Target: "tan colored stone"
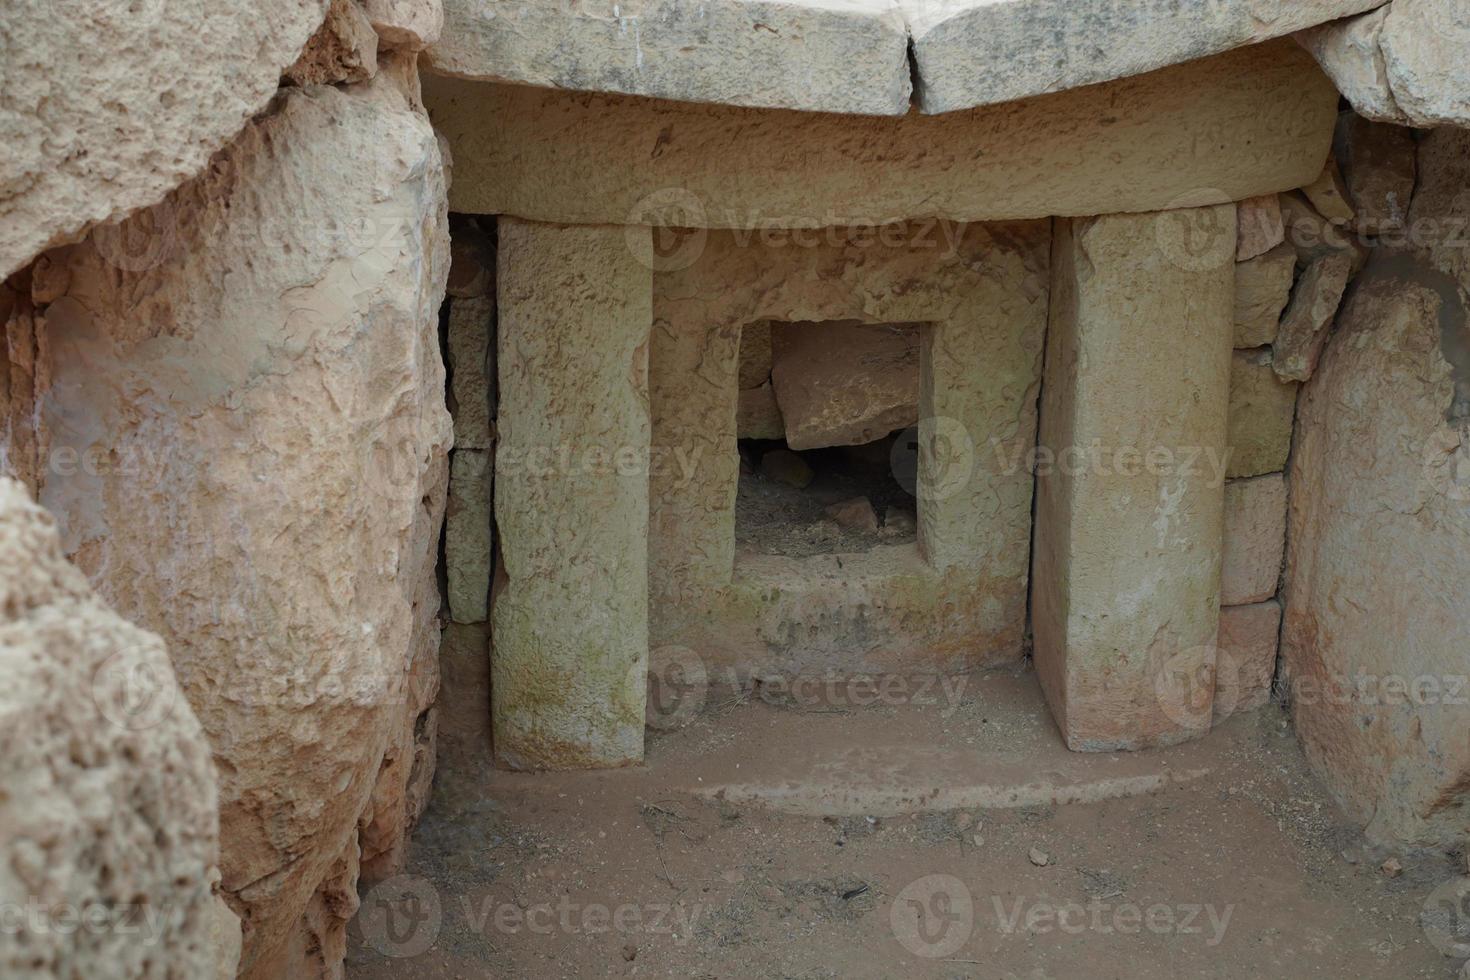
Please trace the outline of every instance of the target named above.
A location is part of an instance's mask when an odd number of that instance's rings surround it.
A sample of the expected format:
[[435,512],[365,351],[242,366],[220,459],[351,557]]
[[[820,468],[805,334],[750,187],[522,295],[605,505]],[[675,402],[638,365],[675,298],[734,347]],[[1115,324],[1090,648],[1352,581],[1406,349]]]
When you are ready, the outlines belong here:
[[1352,260],[1348,254],[1337,253],[1318,257],[1306,268],[1298,280],[1290,304],[1281,320],[1273,352],[1272,369],[1284,380],[1307,381],[1314,370],[1352,272]]
[[1236,256],[1238,261],[1245,261],[1267,252],[1284,241],[1284,228],[1278,195],[1273,193],[1244,199],[1237,204],[1237,232],[1238,240]]
[[1275,340],[1281,315],[1289,301],[1294,280],[1297,253],[1289,244],[1281,243],[1269,251],[1236,266],[1236,285],[1234,345],[1238,350],[1272,344]]
[[453,774],[479,772],[492,751],[490,679],[490,628],[488,623],[470,624],[449,623],[445,626],[441,647],[442,688],[436,705],[439,712],[439,749],[445,775],[453,779]]
[[1342,94],[1349,100],[1357,114],[1368,119],[1401,124],[1407,122],[1407,117],[1397,103],[1390,88],[1385,61],[1379,42],[1382,26],[1391,8],[1387,5],[1363,15],[1310,28],[1295,36],[1311,52]]
[[465,449],[452,453],[449,494],[445,520],[445,561],[451,619],[456,623],[479,623],[487,620],[493,542],[491,528],[493,475],[492,453]]
[[1460,0],[1396,0],[1389,6],[1379,37],[1388,82],[1395,101],[1413,126],[1421,127],[1470,125],[1470,64],[1464,54],[1470,47],[1470,9]]
[[1392,253],[1370,263],[1338,317],[1338,327],[1301,402],[1293,464],[1283,649],[1296,731],[1313,766],[1375,840],[1394,846],[1450,846],[1463,840],[1470,806],[1470,709],[1462,698],[1470,633],[1470,604],[1465,587],[1470,561],[1470,431],[1463,394],[1470,371],[1464,340],[1469,279],[1457,281],[1436,267],[1436,253],[1464,252],[1451,238],[1432,247],[1424,258]]
[[1141,3],[1125,0],[899,0],[909,21],[921,107],[928,113],[947,112],[1105,82],[1211,56],[1377,7],[1385,0],[1294,0],[1266,5],[1254,0],[1220,0],[1206,4]]
[[[0,115],[0,146],[7,148],[0,169],[0,279],[6,278],[46,248],[79,238],[88,228],[158,203],[170,190],[201,171],[213,155],[274,97],[282,74],[323,21],[328,0],[250,0],[221,6],[211,0],[175,0],[127,5],[11,0],[5,7],[6,56],[0,60],[0,89],[6,96]],[[173,236],[176,214],[164,212],[161,232],[134,243],[113,242],[119,266],[146,265],[162,237]]]
[[1278,600],[1271,599],[1260,603],[1222,607],[1220,614],[1213,721],[1216,725],[1234,714],[1262,707],[1271,701],[1276,667],[1282,610]]
[[[7,910],[7,925],[0,933],[0,973],[7,977],[216,977],[223,969],[234,975],[227,934],[215,932],[219,921],[212,889],[219,855],[218,788],[208,740],[180,690],[161,639],[124,621],[95,596],[85,577],[62,555],[55,521],[14,481],[0,478],[0,671],[5,678],[0,705],[0,902]],[[36,902],[51,910],[70,905],[74,919],[36,923]],[[99,914],[111,928],[97,928]]]
[[1306,52],[1290,41],[1268,43],[1146,75],[1051,96],[934,117],[867,118],[672,103],[622,96],[592,96],[427,76],[423,85],[436,127],[451,141],[457,166],[451,197],[454,210],[574,223],[654,224],[690,228],[814,228],[928,216],[967,221],[1144,211],[1233,201],[1302,185],[1317,177],[1336,116],[1337,94]]
[[[1053,285],[1039,442],[1056,464],[1038,467],[1032,612],[1037,672],[1064,739],[1076,751],[1107,751],[1173,743],[1202,734],[1209,729],[1220,590],[1223,485],[1199,460],[1211,453],[1222,460],[1226,444],[1226,396],[1230,373],[1235,208],[1226,204],[1203,214],[1112,216],[1059,222],[1052,260]],[[1173,248],[1175,229],[1218,228],[1222,247],[1203,253]],[[1073,455],[1094,444],[1104,448],[1095,461]],[[1161,454],[1176,465],[1142,465]]]
[[772,330],[773,362],[772,383],[786,428],[786,442],[796,450],[868,443],[918,422],[920,386],[920,330],[917,324],[865,324],[857,322],[783,323]]
[[636,763],[643,755],[648,635],[649,467],[620,465],[625,453],[647,462],[650,445],[648,386],[651,308],[650,236],[612,227],[560,227],[503,218],[499,221],[498,282],[500,406],[495,501],[502,559],[493,605],[493,716],[496,760],[514,768],[610,767]]
[[739,391],[737,406],[737,436],[742,439],[785,439],[785,424],[772,384],[768,381],[758,388]]
[[1230,454],[1227,476],[1232,479],[1283,471],[1291,448],[1292,427],[1299,383],[1283,381],[1272,369],[1271,351],[1235,351],[1230,372],[1228,438]]
[[336,971],[353,905],[336,902],[361,857],[365,873],[390,865],[408,831],[409,783],[436,683],[438,588],[435,571],[450,433],[437,318],[448,265],[443,159],[429,122],[382,71],[364,86],[291,88],[271,113],[251,124],[206,173],[164,202],[179,218],[175,244],[149,267],[120,271],[101,232],[65,252],[70,286],[42,311],[56,382],[36,408],[53,446],[94,462],[47,469],[40,498],[62,521],[65,546],[115,608],[167,638],[175,668],[220,762],[223,892],[246,921],[242,975],[253,980]]
[[443,0],[358,0],[376,31],[386,45],[417,52],[440,40],[445,20]]
[[548,87],[647,96],[673,100],[868,115],[903,115],[908,109],[911,86],[907,30],[897,6],[887,0],[703,0],[695,6],[684,0],[631,0],[590,4],[526,3],[519,0],[446,0],[447,30],[430,52],[432,70],[443,74]]
[[1300,189],[1317,212],[1333,224],[1347,224],[1353,222],[1355,216],[1340,169],[1335,159],[1330,156],[1318,178]]
[[493,295],[495,258],[493,237],[481,224],[481,220],[471,215],[450,215],[450,230],[452,245],[452,260],[447,294],[453,298],[472,298]]
[[[655,466],[650,479],[650,614],[654,650],[694,649],[709,668],[870,672],[888,669],[961,669],[1016,662],[1023,656],[1033,481],[1025,455],[1033,446],[1047,303],[1050,221],[952,228],[953,240],[925,221],[874,229],[823,229],[808,248],[794,248],[783,238],[711,232],[697,259],[656,273],[652,392],[655,446],[690,465]],[[796,558],[735,553],[737,346],[741,325],[763,320],[791,322],[860,319],[878,323],[923,323],[921,414],[932,420],[915,441],[923,526],[918,539],[853,555]],[[805,637],[795,650],[780,638]]]
[[858,497],[828,506],[825,511],[839,526],[875,532],[878,530],[878,518],[868,497]]
[[356,83],[370,79],[377,71],[378,36],[356,0],[331,0],[325,22],[307,43],[296,63],[286,70],[285,77],[298,85]]
[[456,449],[489,450],[494,446],[494,425],[492,420],[494,356],[491,351],[491,336],[495,306],[492,297],[455,298],[451,301],[447,334],[447,357],[450,376],[450,405],[454,423],[455,445]]
[[772,352],[772,324],[768,321],[757,321],[742,327],[740,341],[739,387],[743,390],[759,388],[769,383],[773,365]]
[[1296,250],[1299,266],[1305,268],[1323,256],[1342,253],[1351,256],[1354,274],[1367,262],[1369,250],[1367,243],[1351,229],[1333,224],[1320,215],[1302,194],[1294,192],[1280,195],[1287,242]]
[[1335,143],[1356,214],[1354,227],[1363,234],[1378,236],[1395,235],[1404,231],[1416,177],[1416,144],[1413,131],[1401,126],[1370,121],[1354,113],[1345,113],[1340,117]]
[[1284,474],[1274,473],[1265,476],[1227,481],[1225,492],[1225,530],[1221,585],[1221,603],[1228,606],[1257,603],[1276,595],[1284,553],[1287,498],[1287,491]]

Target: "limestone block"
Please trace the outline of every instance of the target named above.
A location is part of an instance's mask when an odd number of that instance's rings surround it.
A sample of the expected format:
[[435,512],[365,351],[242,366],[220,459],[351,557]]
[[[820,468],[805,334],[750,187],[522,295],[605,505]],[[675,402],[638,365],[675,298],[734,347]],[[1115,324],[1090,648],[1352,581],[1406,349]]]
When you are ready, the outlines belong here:
[[479,623],[487,620],[491,562],[493,545],[491,528],[493,475],[491,453],[478,450],[457,450],[452,454],[448,504],[446,509],[445,559],[448,582],[448,598],[452,620],[457,623]]
[[1262,254],[1284,241],[1284,228],[1278,195],[1273,193],[1249,198],[1237,203],[1237,232],[1238,240],[1236,256],[1238,261],[1245,261]]
[[1234,714],[1263,706],[1271,700],[1277,660],[1282,609],[1278,600],[1271,599],[1260,603],[1221,607],[1220,616],[1213,722],[1217,724]]
[[1352,261],[1348,254],[1339,253],[1319,256],[1304,270],[1297,283],[1290,303],[1281,320],[1273,352],[1272,367],[1279,377],[1288,380],[1307,381],[1314,370],[1352,272]]
[[490,680],[490,629],[488,623],[468,624],[449,623],[445,626],[441,648],[443,683],[436,706],[440,715],[439,748],[445,773],[480,771],[492,752]]
[[1316,211],[1333,224],[1347,224],[1353,222],[1355,216],[1340,169],[1335,159],[1330,156],[1319,177],[1301,189]]
[[413,51],[419,51],[438,41],[444,28],[445,16],[443,0],[358,0],[376,31],[386,45]]
[[1354,228],[1367,235],[1390,235],[1404,231],[1416,177],[1416,144],[1412,131],[1401,126],[1370,121],[1354,113],[1344,113],[1339,120],[1335,144],[1355,211]]
[[353,904],[337,902],[361,852],[365,870],[406,836],[406,807],[419,727],[436,683],[438,588],[435,571],[450,435],[437,316],[449,263],[443,159],[429,122],[382,71],[365,86],[291,88],[198,178],[164,202],[178,217],[173,244],[147,267],[119,268],[101,232],[62,253],[70,285],[42,311],[56,380],[36,409],[54,447],[75,452],[83,462],[47,471],[40,499],[60,519],[66,549],[119,611],[165,637],[182,685],[208,734],[220,768],[223,892],[245,921],[242,975],[252,980],[335,972]]
[[1225,531],[1221,586],[1221,602],[1225,605],[1257,603],[1276,594],[1284,554],[1287,498],[1287,490],[1284,475],[1278,473],[1252,478],[1227,481],[1225,492]]
[[1385,0],[1308,0],[1266,5],[1248,0],[1184,4],[1142,4],[1132,0],[900,0],[909,21],[921,106],[926,113],[940,113],[1096,84],[1214,55],[1378,7]]
[[1357,114],[1371,120],[1403,124],[1408,121],[1390,89],[1386,64],[1380,45],[1381,29],[1392,6],[1383,6],[1366,14],[1310,28],[1299,33],[1297,38],[1313,55],[1341,93],[1349,100]]
[[[1224,459],[1232,329],[1235,208],[1228,205],[1203,211],[1059,221],[1052,259],[1052,296],[1039,441],[1057,464],[1038,468],[1032,615],[1037,672],[1063,737],[1074,751],[1108,751],[1174,743],[1209,730],[1223,539],[1223,479],[1205,461]],[[1181,247],[1193,236],[1175,234],[1198,228],[1216,229],[1222,246],[1206,254]]]
[[784,439],[786,431],[785,423],[772,384],[768,381],[758,388],[741,390],[738,395],[736,424],[738,439]]
[[907,30],[896,5],[885,0],[848,0],[844,2],[797,0],[644,0],[640,2],[526,3],[515,0],[446,0],[446,31],[429,52],[431,70],[450,75],[575,90],[621,93],[683,101],[868,115],[902,115],[908,110],[911,87]]
[[297,85],[354,83],[370,79],[377,71],[378,36],[356,0],[331,0],[324,25],[308,41],[297,62],[285,71],[285,76]]
[[491,333],[493,328],[494,302],[490,297],[455,298],[450,304],[447,343],[451,406],[454,421],[455,447],[459,449],[488,450],[494,446],[494,426],[492,421],[493,389],[493,355],[491,351]]
[[1364,271],[1338,318],[1338,327],[1301,401],[1291,473],[1292,492],[1282,656],[1290,680],[1295,729],[1313,766],[1375,840],[1392,845],[1448,846],[1463,841],[1470,810],[1470,708],[1463,697],[1470,632],[1470,602],[1464,585],[1470,564],[1470,433],[1462,398],[1470,371],[1465,356],[1467,284],[1438,269],[1438,253],[1464,250],[1447,241],[1422,257],[1387,254]]
[[1338,95],[1307,53],[1282,40],[1108,84],[1018,102],[932,117],[869,118],[685,104],[622,96],[597,96],[428,76],[423,90],[436,126],[450,141],[457,164],[451,202],[455,211],[584,224],[653,224],[684,228],[811,229],[922,217],[975,221],[1141,211],[1233,201],[1301,186],[1319,175],[1337,111]]
[[[0,113],[0,144],[7,150],[0,168],[0,279],[6,278],[44,249],[75,239],[89,228],[156,204],[167,192],[193,176],[275,95],[282,74],[323,21],[328,0],[247,0],[222,6],[212,0],[174,0],[136,4],[59,3],[54,0],[10,0],[5,8],[6,56],[0,60],[0,90],[6,94]],[[128,263],[143,261],[122,242],[113,242]]]
[[1283,471],[1291,448],[1292,428],[1299,382],[1281,380],[1272,368],[1271,351],[1235,351],[1230,370],[1228,436],[1230,455],[1227,474],[1232,479]]
[[[217,911],[212,891],[219,851],[218,788],[208,740],[178,687],[163,641],[111,612],[62,553],[54,520],[13,480],[0,478],[0,671],[5,678],[0,707],[0,901],[8,911],[6,927],[0,931],[0,975],[28,980],[67,977],[214,977],[224,968],[234,977],[226,935],[216,936]],[[39,910],[72,907],[71,919]]]
[[494,645],[492,693],[496,759],[513,768],[611,767],[642,760],[648,647],[649,351],[652,312],[650,236],[614,227],[558,227],[502,218],[499,223],[498,274],[500,442],[496,458],[495,510],[502,554],[492,611]]
[[1388,82],[1395,101],[1413,126],[1470,125],[1470,64],[1464,54],[1470,47],[1470,9],[1460,0],[1396,0],[1389,6],[1379,37]]
[[865,444],[917,423],[920,380],[920,327],[916,324],[866,324],[854,322],[785,323],[772,331],[773,362],[772,383],[786,428],[786,440],[792,449],[801,450],[831,446]]
[[759,388],[769,383],[773,364],[772,351],[772,324],[768,321],[758,321],[743,326],[740,338],[739,386],[741,390]]
[[1282,243],[1269,251],[1236,266],[1235,332],[1234,346],[1239,349],[1269,345],[1275,340],[1281,315],[1289,301],[1294,280],[1296,253],[1292,246]]

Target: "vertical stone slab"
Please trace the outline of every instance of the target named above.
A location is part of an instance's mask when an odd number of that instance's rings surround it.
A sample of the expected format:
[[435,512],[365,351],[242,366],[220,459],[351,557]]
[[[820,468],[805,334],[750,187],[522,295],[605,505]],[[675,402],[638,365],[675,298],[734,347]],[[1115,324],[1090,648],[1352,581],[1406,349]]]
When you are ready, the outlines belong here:
[[1042,410],[1034,555],[1033,624],[1037,670],[1061,731],[1073,750],[1104,751],[1174,743],[1203,733],[1210,723],[1221,564],[1224,459],[1233,313],[1235,210],[1228,206],[1144,215],[1109,216],[1058,222],[1052,260],[1052,297]]
[[459,450],[452,454],[448,502],[446,510],[444,544],[448,599],[452,622],[464,624],[481,623],[488,619],[491,559],[493,546],[491,521],[492,503],[491,454],[480,450]]
[[555,226],[505,218],[499,222],[498,281],[500,412],[494,500],[502,551],[493,605],[492,710],[496,758],[502,765],[526,769],[615,767],[642,760],[648,637],[648,346],[652,312],[651,242],[647,230],[604,226]]

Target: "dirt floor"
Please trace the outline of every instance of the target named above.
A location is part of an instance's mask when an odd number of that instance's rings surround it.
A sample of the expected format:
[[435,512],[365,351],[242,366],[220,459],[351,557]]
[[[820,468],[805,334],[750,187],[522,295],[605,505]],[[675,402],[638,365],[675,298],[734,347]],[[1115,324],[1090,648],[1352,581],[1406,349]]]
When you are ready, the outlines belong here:
[[[1034,677],[975,684],[946,704],[858,707],[849,700],[763,702],[738,698],[705,705],[685,729],[653,736],[646,767],[618,772],[532,775],[499,773],[449,731],[434,800],[414,839],[409,873],[365,891],[346,970],[353,980],[629,976],[820,978],[1153,978],[1198,977],[1451,978],[1460,964],[1440,954],[1420,923],[1421,911],[1434,888],[1464,873],[1463,856],[1398,856],[1404,869],[1394,877],[1380,867],[1390,855],[1369,850],[1308,772],[1285,717],[1275,706],[1233,719],[1202,742],[1156,754],[1083,757],[1098,785],[1125,785],[1108,774],[1151,764],[1178,776],[1151,793],[1096,802],[965,809],[897,816],[797,815],[755,801],[737,805],[699,788],[734,767],[743,773],[824,772],[858,742],[944,737],[935,753],[974,751],[977,769],[991,766],[1016,744],[1022,766],[1054,734],[1025,697],[997,704],[995,694]],[[1045,771],[1037,785],[1074,777]]]

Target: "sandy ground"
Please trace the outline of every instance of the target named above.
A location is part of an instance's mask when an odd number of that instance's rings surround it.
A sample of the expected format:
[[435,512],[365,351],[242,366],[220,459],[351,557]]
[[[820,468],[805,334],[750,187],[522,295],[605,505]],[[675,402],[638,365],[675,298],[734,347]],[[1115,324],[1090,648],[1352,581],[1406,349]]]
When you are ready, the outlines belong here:
[[[780,746],[749,738],[752,770],[772,751],[820,760],[854,739],[854,725],[878,742],[902,732],[912,708],[736,703],[708,704],[687,728],[652,738],[647,767],[620,772],[527,776],[493,771],[479,748],[448,730],[433,803],[415,837],[408,873],[365,891],[346,970],[353,980],[633,976],[819,978],[1153,978],[1196,977],[1451,978],[1461,964],[1440,954],[1420,924],[1421,910],[1434,888],[1463,872],[1462,856],[1400,856],[1405,870],[1393,878],[1379,868],[1387,854],[1369,851],[1307,770],[1286,720],[1275,706],[1233,720],[1191,751],[1210,757],[1210,775],[1146,795],[1103,802],[881,817],[795,816],[693,796],[675,775],[700,752],[741,750],[740,734],[788,724],[797,711],[803,738]],[[960,704],[945,730],[986,725],[986,704],[979,698]]]

